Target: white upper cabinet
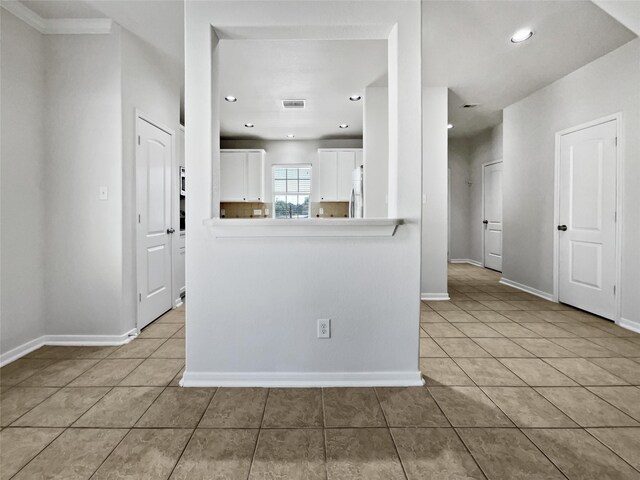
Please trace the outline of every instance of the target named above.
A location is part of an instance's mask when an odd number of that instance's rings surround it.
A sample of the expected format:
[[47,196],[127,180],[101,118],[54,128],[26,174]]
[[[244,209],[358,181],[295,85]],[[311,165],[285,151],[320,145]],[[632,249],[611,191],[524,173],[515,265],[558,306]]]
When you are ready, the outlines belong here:
[[349,201],[352,185],[352,173],[355,168],[361,164],[362,158],[362,149],[319,149],[318,184],[319,192],[318,201],[336,201],[345,202]]
[[221,202],[260,202],[264,201],[264,168],[265,150],[221,150],[220,171],[220,180]]
[[320,201],[337,201],[337,160],[338,154],[334,151],[319,151],[319,161],[318,170],[319,186],[318,184],[319,192],[318,197]]
[[257,152],[247,152],[247,189],[246,200],[252,202],[260,202],[264,201],[264,152],[259,151]]

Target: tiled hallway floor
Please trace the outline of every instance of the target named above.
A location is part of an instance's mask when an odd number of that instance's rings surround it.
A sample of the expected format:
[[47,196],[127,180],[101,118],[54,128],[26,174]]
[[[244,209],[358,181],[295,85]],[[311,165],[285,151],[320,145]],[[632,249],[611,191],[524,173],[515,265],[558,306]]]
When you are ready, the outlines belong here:
[[427,385],[422,388],[300,389],[202,389],[177,387],[184,363],[184,311],[172,311],[143,331],[139,338],[122,347],[44,347],[0,370],[0,479],[287,479],[506,479],[640,479],[640,335],[624,330],[605,320],[498,285],[497,273],[466,265],[450,266],[451,301],[422,303],[421,366]]

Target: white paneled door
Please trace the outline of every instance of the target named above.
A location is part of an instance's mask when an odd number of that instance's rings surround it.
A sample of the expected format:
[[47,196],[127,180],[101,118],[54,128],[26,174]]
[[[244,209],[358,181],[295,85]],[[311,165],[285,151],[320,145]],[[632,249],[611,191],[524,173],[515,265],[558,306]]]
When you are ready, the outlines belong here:
[[558,292],[560,301],[613,320],[616,311],[615,292],[616,262],[616,144],[617,120],[607,122],[560,136],[559,192],[558,257]]
[[502,239],[503,235],[502,206],[502,182],[503,162],[496,162],[489,164],[483,165],[483,226],[484,266],[491,269],[502,272]]
[[172,308],[172,259],[171,238],[173,231],[171,224],[171,176],[173,152],[172,135],[141,118],[137,118],[138,143],[136,153],[136,177],[138,222],[137,237],[138,301],[138,328],[141,329]]

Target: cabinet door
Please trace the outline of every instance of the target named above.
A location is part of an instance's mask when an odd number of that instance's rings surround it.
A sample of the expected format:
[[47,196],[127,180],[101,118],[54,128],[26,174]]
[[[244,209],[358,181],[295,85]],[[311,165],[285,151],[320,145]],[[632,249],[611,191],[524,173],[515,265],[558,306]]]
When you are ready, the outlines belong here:
[[246,160],[247,156],[246,152],[221,152],[220,179],[221,202],[241,202],[246,200]]
[[247,155],[247,192],[246,197],[247,201],[258,202],[264,202],[264,158],[262,152],[249,152]]
[[337,152],[327,152],[323,151],[319,153],[319,201],[335,201],[337,198],[337,160],[338,156]]
[[356,151],[340,151],[337,155],[337,201],[349,201],[352,187],[352,173],[356,165]]

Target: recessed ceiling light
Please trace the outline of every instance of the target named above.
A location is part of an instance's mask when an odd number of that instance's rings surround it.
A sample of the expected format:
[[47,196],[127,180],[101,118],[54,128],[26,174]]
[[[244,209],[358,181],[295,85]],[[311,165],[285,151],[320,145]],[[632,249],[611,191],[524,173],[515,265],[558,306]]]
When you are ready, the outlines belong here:
[[233,103],[237,101],[237,98],[231,95],[227,96],[226,95],[225,100],[228,102]]
[[362,97],[359,95],[353,95],[349,97],[350,102],[351,101],[357,101],[361,100]]
[[447,129],[452,129],[454,127],[453,124],[449,123],[447,126]]
[[287,138],[295,138],[295,135],[293,134],[289,134],[288,133]]
[[511,38],[511,42],[514,43],[519,43],[524,41],[532,37],[533,33],[533,31],[529,29],[528,30],[527,28],[516,31]]
[[347,124],[341,124],[340,123],[339,128],[344,129],[348,128],[350,126]]
[[253,128],[254,126],[254,124],[250,123],[246,123],[243,125],[247,128]]

